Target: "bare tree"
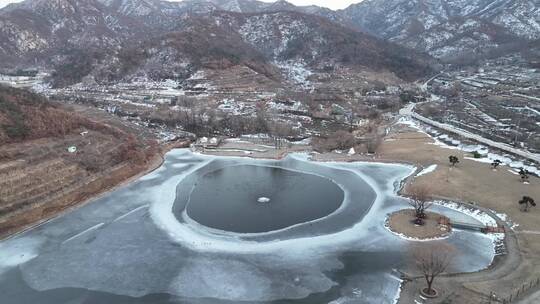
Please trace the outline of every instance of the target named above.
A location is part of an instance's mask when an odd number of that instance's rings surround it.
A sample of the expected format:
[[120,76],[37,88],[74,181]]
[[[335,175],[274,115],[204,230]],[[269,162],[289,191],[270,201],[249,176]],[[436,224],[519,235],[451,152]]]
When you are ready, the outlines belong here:
[[415,224],[422,225],[424,224],[424,220],[426,217],[426,210],[430,208],[433,204],[433,202],[429,200],[429,196],[430,192],[426,186],[414,186],[409,190],[410,198],[408,203],[414,208],[415,212]]
[[356,114],[354,110],[355,109],[349,109],[345,114],[346,124],[348,125],[349,131],[349,132],[353,132],[355,125]]
[[501,161],[497,159],[495,160],[491,163],[491,165],[493,169],[494,170],[495,170],[501,165]]
[[431,242],[419,245],[418,245],[412,249],[413,258],[417,268],[422,274],[426,281],[427,288],[423,289],[423,293],[429,296],[436,296],[437,292],[433,288],[433,283],[436,278],[447,270],[450,265],[455,254],[454,249],[451,245],[443,242]]
[[521,178],[522,182],[527,182],[529,179],[529,173],[526,169],[522,168],[521,168],[519,172],[519,174]]
[[454,166],[458,163],[459,163],[459,158],[456,156],[453,155],[449,156],[449,161],[453,167]]
[[268,132],[269,126],[268,122],[270,121],[269,117],[268,116],[267,110],[264,104],[257,104],[256,113],[256,128],[258,133],[264,133]]
[[382,142],[382,138],[383,136],[378,133],[377,130],[375,130],[369,134],[368,137],[369,137],[366,143],[367,152],[370,153],[375,153],[378,151],[377,150]]
[[293,136],[295,132],[291,126],[284,122],[271,122],[268,127],[269,131],[269,135],[270,135],[274,142],[275,149],[279,149],[283,147],[283,146],[287,141],[286,139],[291,136]]
[[535,207],[536,205],[535,200],[528,196],[523,196],[523,198],[517,203],[519,203],[521,207],[521,211],[528,212],[530,207]]

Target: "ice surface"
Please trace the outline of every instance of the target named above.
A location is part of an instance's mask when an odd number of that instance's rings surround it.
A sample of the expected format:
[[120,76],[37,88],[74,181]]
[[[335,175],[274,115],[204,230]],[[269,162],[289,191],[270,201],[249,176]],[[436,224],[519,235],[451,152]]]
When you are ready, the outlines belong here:
[[[116,303],[100,293],[100,298],[92,298],[97,292],[135,297],[163,293],[173,295],[169,303],[200,303],[204,300],[214,303],[285,300],[292,304],[297,298],[304,303],[394,303],[401,283],[391,274],[393,269],[402,267],[409,242],[385,230],[384,223],[387,214],[408,206],[406,200],[396,195],[403,179],[415,172],[416,168],[404,165],[369,163],[315,163],[308,161],[309,154],[296,154],[282,161],[211,157],[194,154],[186,150],[175,150],[166,155],[166,160],[161,168],[131,184],[121,188],[37,228],[0,243],[0,281],[18,282],[26,287],[16,289],[26,291],[19,294],[6,285],[0,284],[0,294],[10,293],[17,304],[17,297],[24,298],[29,289],[45,299],[49,291],[61,292],[66,288],[79,288],[86,298],[102,303]],[[219,234],[174,217],[172,208],[182,181],[201,169],[210,170],[218,168],[225,164],[258,164],[289,167],[296,170],[314,170],[327,173],[330,178],[350,180],[350,185],[364,181],[376,192],[377,197],[365,214],[354,215],[358,221],[330,233],[312,230],[316,225],[309,223],[271,235],[262,234],[247,237],[235,235]],[[493,258],[492,240],[480,234],[467,231],[455,231],[446,239],[460,249],[459,263],[453,267],[458,271],[474,271],[487,267]],[[356,189],[348,189],[342,211],[354,208],[358,202],[351,194]],[[448,211],[466,217],[472,216],[440,206]],[[47,301],[54,304],[70,303],[66,301]],[[21,279],[15,278],[12,270],[16,270]],[[140,303],[156,303],[141,300]]]
[[[178,276],[172,283],[169,291],[174,294],[180,294],[193,298],[205,298],[209,297],[234,301],[265,301],[278,300],[285,296],[290,299],[298,299],[303,298],[314,292],[322,292],[326,291],[336,284],[324,274],[319,271],[313,271],[311,267],[300,267],[291,263],[283,262],[270,258],[266,260],[256,259],[257,263],[250,261],[241,261],[234,259],[212,258],[200,258],[196,257],[189,260]],[[275,270],[271,273],[267,273],[269,268]]]
[[0,275],[5,272],[12,268],[25,263],[33,259],[38,256],[39,252],[39,246],[43,243],[43,239],[38,237],[27,237],[25,238],[19,238],[9,239],[0,243]]

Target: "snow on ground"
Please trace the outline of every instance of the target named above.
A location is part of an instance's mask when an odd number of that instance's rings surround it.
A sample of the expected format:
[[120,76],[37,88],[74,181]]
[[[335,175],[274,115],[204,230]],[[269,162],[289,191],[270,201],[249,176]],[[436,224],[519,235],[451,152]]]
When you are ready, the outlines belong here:
[[266,104],[268,108],[275,110],[282,111],[292,111],[308,113],[307,107],[300,102],[296,101],[295,101],[291,103],[287,103],[271,101]]
[[438,165],[434,164],[432,165],[431,165],[419,172],[416,176],[417,177],[430,173],[436,170],[437,166]]
[[308,78],[313,74],[308,68],[307,70],[306,64],[302,61],[294,60],[284,61],[276,62],[276,65],[283,71],[287,78],[291,80],[296,84],[301,86],[306,89],[312,88],[312,85]]
[[508,215],[504,213],[500,213],[493,211],[501,220],[505,222],[510,226],[512,230],[516,230],[515,229],[520,226],[519,225],[518,223],[514,223],[509,217]]
[[514,169],[518,169],[523,168],[535,175],[540,176],[540,169],[535,166],[525,164],[523,161],[517,160],[517,158],[508,154],[504,154],[489,152],[490,148],[481,144],[465,144],[458,140],[446,134],[442,134],[437,130],[431,127],[427,127],[423,128],[422,126],[412,119],[407,117],[401,117],[397,123],[405,125],[418,130],[423,133],[427,134],[435,141],[430,144],[442,147],[448,149],[452,149],[459,150],[470,153],[477,152],[483,157],[477,158],[469,157],[465,157],[465,159],[490,164],[495,160],[501,161],[501,165],[504,165]]
[[[473,218],[481,223],[485,226],[497,227],[498,225],[496,220],[492,216],[487,213],[483,211],[478,209],[472,208],[468,206],[454,202],[444,201],[436,201],[437,204],[456,211],[469,216]],[[503,233],[490,233],[484,235],[490,238],[493,242],[494,246],[500,246],[504,244],[504,240],[505,234]]]
[[540,176],[540,169],[537,168],[539,167],[524,164],[523,162],[516,159],[508,155],[502,155],[495,153],[487,153],[486,157],[478,158],[474,158],[466,157],[466,159],[479,162],[492,164],[494,160],[500,160],[501,164],[517,170],[519,171],[520,168],[524,168],[529,172],[537,176]]
[[207,78],[206,74],[204,70],[199,70],[193,74],[188,80],[203,80]]
[[255,113],[256,110],[254,105],[251,103],[241,102],[231,98],[231,99],[227,98],[220,101],[218,108],[219,109],[224,112],[233,114],[234,115],[242,115]]
[[412,119],[408,117],[403,116],[401,117],[400,117],[396,123],[398,124],[405,125],[412,128],[422,131],[419,125]]
[[311,138],[306,138],[304,139],[299,141],[293,142],[291,142],[291,144],[296,145],[310,145],[311,143]]

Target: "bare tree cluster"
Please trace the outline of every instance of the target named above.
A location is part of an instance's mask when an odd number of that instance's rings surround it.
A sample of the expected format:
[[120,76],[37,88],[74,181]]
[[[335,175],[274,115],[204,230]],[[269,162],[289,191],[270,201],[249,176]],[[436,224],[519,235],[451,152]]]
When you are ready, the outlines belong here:
[[343,130],[339,130],[328,134],[321,135],[313,138],[312,141],[313,148],[317,151],[323,152],[336,150],[344,150],[352,148],[356,144],[356,140],[353,134],[347,131]]
[[147,118],[150,122],[154,123],[163,124],[173,128],[176,127],[181,127],[186,131],[193,133],[199,136],[209,136],[218,135],[237,136],[245,134],[263,133],[285,138],[296,134],[291,126],[285,123],[273,121],[268,117],[264,110],[258,110],[256,117],[248,116],[225,114],[211,110],[203,111],[198,111],[191,109],[185,109],[177,111],[172,111],[167,107],[163,107],[150,114]]

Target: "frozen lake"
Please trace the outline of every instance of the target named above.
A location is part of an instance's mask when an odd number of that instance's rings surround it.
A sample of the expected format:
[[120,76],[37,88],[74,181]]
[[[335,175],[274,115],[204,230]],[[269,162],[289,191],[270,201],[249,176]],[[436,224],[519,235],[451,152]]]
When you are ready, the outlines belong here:
[[[149,175],[62,216],[0,243],[0,292],[3,304],[18,303],[62,304],[67,303],[332,303],[393,303],[399,292],[400,282],[392,270],[403,267],[411,243],[389,232],[384,226],[385,215],[409,205],[394,193],[401,181],[414,171],[410,166],[366,163],[316,163],[305,160],[305,155],[290,156],[281,161],[210,157],[195,155],[186,150],[175,150],[168,154],[163,166]],[[494,256],[492,240],[481,234],[456,230],[448,239],[460,252],[454,271],[474,271],[487,267]],[[456,212],[439,206],[438,211],[451,214]]]
[[242,233],[258,233],[278,230],[327,216],[339,208],[343,201],[344,193],[342,189],[331,180],[312,174],[288,170],[276,167],[245,165],[225,167],[199,176],[194,186],[186,206],[185,201],[176,201],[175,206],[176,214],[181,216],[182,210],[176,204],[184,206],[188,216],[200,224],[219,230]]

